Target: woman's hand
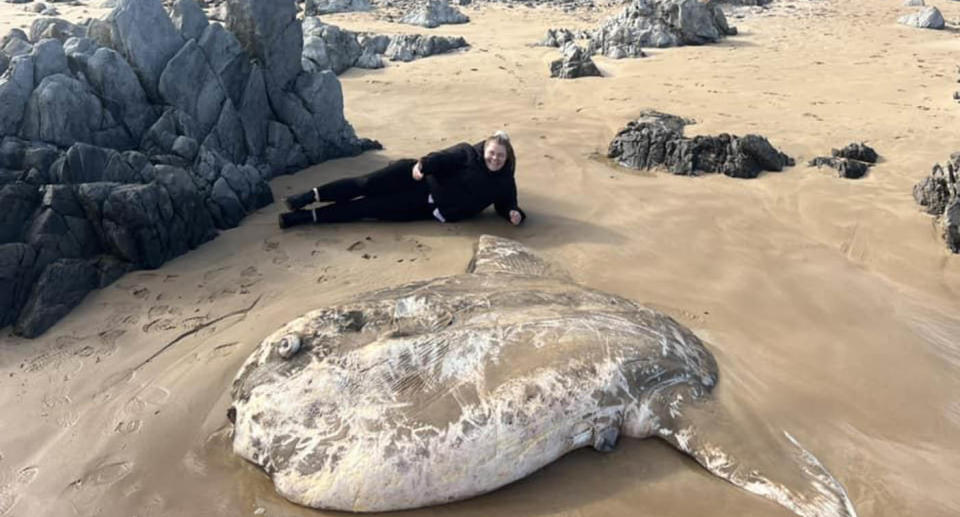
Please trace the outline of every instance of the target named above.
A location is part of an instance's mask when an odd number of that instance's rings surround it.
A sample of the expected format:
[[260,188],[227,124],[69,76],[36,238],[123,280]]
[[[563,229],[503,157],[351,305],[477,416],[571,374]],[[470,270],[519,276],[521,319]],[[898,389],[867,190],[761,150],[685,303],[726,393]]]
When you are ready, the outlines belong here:
[[516,210],[511,210],[509,213],[510,223],[515,226],[519,225],[522,221],[522,216],[520,212]]
[[416,181],[420,181],[423,179],[423,175],[420,162],[419,161],[412,167],[412,178]]

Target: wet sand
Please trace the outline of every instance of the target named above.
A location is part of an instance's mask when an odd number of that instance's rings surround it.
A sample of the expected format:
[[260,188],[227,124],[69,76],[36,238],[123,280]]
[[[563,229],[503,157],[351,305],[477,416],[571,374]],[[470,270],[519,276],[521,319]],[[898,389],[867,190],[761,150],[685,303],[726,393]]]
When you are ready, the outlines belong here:
[[[788,430],[844,483],[861,517],[950,516],[960,514],[955,480],[960,478],[960,261],[946,250],[930,217],[920,213],[910,194],[913,185],[960,146],[960,107],[955,100],[958,33],[912,29],[896,24],[897,16],[913,11],[896,0],[786,1],[767,15],[731,20],[741,34],[716,45],[657,50],[638,60],[595,59],[606,78],[549,80],[548,65],[558,50],[531,46],[551,27],[588,28],[593,24],[547,9],[468,7],[471,24],[436,28],[431,34],[463,35],[473,45],[470,51],[342,74],[347,117],[360,135],[381,140],[385,150],[323,164],[271,183],[277,198],[338,177],[366,172],[386,162],[506,129],[517,147],[520,200],[530,219],[519,229],[490,214],[464,223],[352,224],[277,230],[278,203],[262,209],[216,239],[154,271],[134,272],[96,293],[38,340],[0,336],[0,516],[327,515],[288,503],[275,494],[267,475],[231,454],[226,416],[231,378],[256,343],[288,319],[363,291],[465,270],[477,235],[491,233],[519,240],[566,268],[585,285],[648,303],[693,328],[717,357],[722,375],[715,395],[722,406],[761,416],[738,438],[749,444],[753,432]],[[518,483],[474,500],[404,513],[411,516],[693,516],[704,515],[789,516],[788,510],[729,485],[660,441],[623,440],[612,454],[579,450]],[[615,169],[602,158],[609,140],[627,121],[649,108],[697,119],[687,134],[759,133],[797,160],[797,166],[750,181],[714,176],[692,178]],[[804,165],[810,158],[859,139],[875,147],[883,159],[864,179],[852,182]],[[425,30],[377,21],[368,13],[324,17],[348,29],[402,33]],[[960,17],[960,3],[935,2],[949,22]]]

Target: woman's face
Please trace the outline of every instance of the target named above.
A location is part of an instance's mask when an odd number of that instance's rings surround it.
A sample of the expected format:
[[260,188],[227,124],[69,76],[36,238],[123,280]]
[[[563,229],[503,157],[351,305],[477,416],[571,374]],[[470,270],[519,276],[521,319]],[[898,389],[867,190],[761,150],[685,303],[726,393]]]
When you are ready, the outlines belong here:
[[507,158],[507,149],[501,144],[494,142],[488,142],[484,148],[484,158],[487,168],[491,171],[495,172],[500,170],[505,165]]

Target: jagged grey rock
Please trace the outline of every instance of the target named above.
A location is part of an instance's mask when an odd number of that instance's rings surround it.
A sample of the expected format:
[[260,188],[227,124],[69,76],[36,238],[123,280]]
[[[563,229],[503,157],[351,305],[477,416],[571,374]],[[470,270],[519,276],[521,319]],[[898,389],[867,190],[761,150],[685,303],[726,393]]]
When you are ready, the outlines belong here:
[[170,17],[175,27],[180,33],[185,40],[194,39],[198,40],[209,23],[204,12],[195,0],[175,0],[172,5],[170,13]]
[[76,306],[86,295],[98,285],[97,271],[87,260],[77,259],[59,259],[46,267],[33,289],[31,295],[15,325],[15,333],[27,337],[36,337],[46,330]]
[[849,144],[841,149],[832,149],[830,157],[816,157],[807,164],[816,167],[827,166],[836,169],[840,177],[850,179],[858,179],[864,176],[868,170],[879,158],[875,150],[861,142]]
[[71,37],[84,37],[86,30],[84,27],[72,23],[65,20],[53,17],[42,17],[34,20],[31,24],[29,38],[31,42],[37,42],[42,39],[51,38],[64,42]]
[[851,159],[832,157],[817,157],[809,161],[808,165],[818,167],[826,166],[835,169],[838,173],[839,177],[850,179],[858,179],[864,176],[867,172],[871,164]]
[[636,169],[646,169],[662,166],[675,175],[697,175],[701,173],[720,173],[737,178],[756,178],[761,171],[781,171],[784,167],[794,165],[793,159],[774,148],[765,138],[757,135],[746,135],[742,137],[726,134],[688,138],[683,136],[684,126],[691,122],[682,118],[653,111],[646,111],[636,120],[629,122],[625,128],[619,131],[609,146],[607,157],[616,160],[620,165]]
[[634,0],[622,12],[606,21],[591,33],[591,50],[611,58],[642,57],[641,47],[667,47],[685,45],[699,45],[714,42],[726,36],[736,34],[736,29],[729,26],[721,9],[713,0]]
[[587,52],[582,48],[574,43],[568,43],[563,49],[563,58],[553,61],[550,65],[550,76],[563,79],[572,79],[581,77],[596,76],[601,76],[601,73]]
[[928,214],[934,215],[937,219],[941,230],[941,234],[949,249],[954,253],[960,253],[960,200],[958,180],[960,176],[960,152],[952,154],[944,167],[937,163],[933,168],[931,174],[923,179],[913,187],[913,195],[917,203],[921,205]]
[[306,0],[304,6],[304,12],[305,16],[313,16],[330,14],[344,12],[359,12],[372,10],[373,7],[369,0]]
[[161,100],[158,89],[160,77],[168,62],[183,46],[184,41],[159,1],[151,0],[117,0],[117,7],[109,16],[107,20],[110,26],[110,37],[115,49],[124,56],[138,76],[145,91],[152,102]]
[[383,55],[392,61],[407,62],[424,57],[447,52],[468,46],[466,40],[461,37],[427,36],[416,34],[403,34],[392,36],[390,43]]
[[2,50],[5,55],[10,57],[11,59],[22,55],[26,55],[31,53],[33,46],[27,41],[21,40],[17,38],[11,38],[4,46]]
[[296,77],[301,71],[302,37],[301,22],[296,18],[297,12],[295,3],[288,0],[225,0],[228,7],[226,26],[237,38],[250,55],[257,59],[265,68],[265,78],[269,86],[268,90],[283,91]]
[[[767,497],[801,515],[856,516],[843,487],[810,452],[779,430],[764,434],[762,451],[731,454],[731,447],[754,418],[735,420],[716,405],[704,406],[718,380],[717,362],[700,340],[689,330],[666,315],[623,298],[577,285],[567,274],[516,241],[481,235],[468,273],[366,293],[332,307],[320,308],[288,323],[262,341],[239,370],[231,389],[234,452],[266,470],[281,495],[301,505],[354,512],[392,511],[450,502],[485,493],[526,476],[581,446],[612,452],[620,435],[636,438],[659,437],[692,457],[712,473],[754,493]],[[766,473],[751,462],[759,457],[775,459],[777,467]]]
[[[35,271],[35,253],[32,247],[22,242],[0,243],[0,326],[4,327],[15,322],[18,315],[34,282],[33,276]],[[0,190],[1,195],[4,190]]]
[[[267,125],[273,115],[267,95],[265,82],[263,76],[262,70],[258,65],[254,65],[249,74],[238,109],[249,154],[255,156],[266,155]],[[291,170],[285,166],[274,169],[279,172],[287,172]]]
[[249,57],[240,43],[235,36],[220,24],[214,23],[206,26],[199,40],[199,44],[213,70],[219,75],[221,83],[235,106],[241,106],[243,93],[252,69]]
[[34,85],[34,60],[32,56],[25,55],[12,58],[8,71],[0,80],[0,135],[14,135],[18,133],[26,110],[26,105],[32,94]]
[[537,46],[558,47],[558,48],[562,47],[569,42],[574,42],[576,38],[576,34],[572,31],[564,28],[554,29],[550,28],[547,32],[546,37],[535,45]]
[[449,5],[448,0],[426,0],[426,2],[420,5],[413,11],[409,13],[400,20],[403,23],[421,26],[428,28],[434,28],[443,24],[460,24],[469,22],[469,18],[454,7]]
[[54,74],[43,79],[30,96],[27,102],[21,133],[22,138],[53,143],[62,146],[68,146],[75,142],[103,143],[128,149],[132,142],[121,127],[114,122],[110,113],[104,110],[99,99],[80,81],[64,74]]
[[34,84],[40,84],[42,80],[48,76],[55,74],[64,74],[69,72],[66,55],[64,51],[63,45],[59,40],[53,39],[42,39],[35,44],[31,52],[34,58]]
[[[219,24],[209,24],[196,5],[182,0],[173,6],[174,25],[160,0],[118,0],[116,9],[104,19],[77,26],[54,18],[40,19],[31,26],[32,42],[23,31],[10,30],[0,45],[14,54],[0,80],[0,196],[5,212],[0,217],[0,244],[19,243],[26,247],[5,247],[3,260],[25,280],[13,287],[18,294],[0,298],[0,321],[21,321],[14,331],[33,336],[64,312],[44,306],[57,298],[55,292],[34,282],[60,273],[45,270],[57,261],[78,260],[69,267],[96,271],[99,287],[131,268],[152,268],[193,248],[274,199],[267,181],[277,174],[289,172],[327,158],[352,155],[379,146],[376,142],[358,138],[343,116],[342,91],[333,73],[309,74],[300,69],[302,43],[293,0],[231,0],[234,21],[246,23],[247,35],[264,36],[259,55],[250,55],[238,38]],[[42,204],[29,195],[39,188],[46,192]],[[81,281],[77,293],[92,285]]]
[[321,23],[317,17],[304,18],[303,28],[304,32],[303,67],[305,71],[313,71],[332,70],[335,74],[339,74],[354,66],[363,52],[357,33],[341,29],[336,26]]
[[939,30],[945,28],[945,21],[940,11],[935,6],[928,6],[918,12],[903,16],[898,19],[899,23],[909,26],[919,28]]
[[216,123],[223,103],[227,96],[220,83],[218,76],[210,66],[204,53],[195,40],[190,40],[171,58],[160,76],[158,90],[161,97],[165,102],[181,110],[197,122],[201,134],[206,135]]
[[114,118],[123,124],[135,142],[139,142],[145,132],[158,118],[157,110],[149,103],[146,94],[134,71],[123,57],[113,49],[101,47],[95,50],[90,57],[85,60],[83,70],[85,76],[98,96],[103,99],[109,99],[105,107],[112,113]]
[[41,201],[41,197],[36,187],[20,182],[13,182],[0,186],[0,206],[4,207],[0,214],[0,243],[19,242],[23,237],[29,221]]

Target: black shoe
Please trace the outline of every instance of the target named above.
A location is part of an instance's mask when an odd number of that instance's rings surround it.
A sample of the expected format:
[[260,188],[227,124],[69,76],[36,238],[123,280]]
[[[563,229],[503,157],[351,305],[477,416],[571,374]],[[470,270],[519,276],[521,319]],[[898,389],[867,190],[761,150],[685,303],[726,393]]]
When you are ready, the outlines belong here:
[[312,210],[294,210],[294,211],[282,213],[279,214],[278,223],[280,228],[283,229],[302,224],[314,222],[314,215]]
[[316,201],[317,201],[315,189],[310,189],[312,190],[303,193],[290,196],[285,198],[284,202],[289,210],[294,211],[299,210],[308,205]]

